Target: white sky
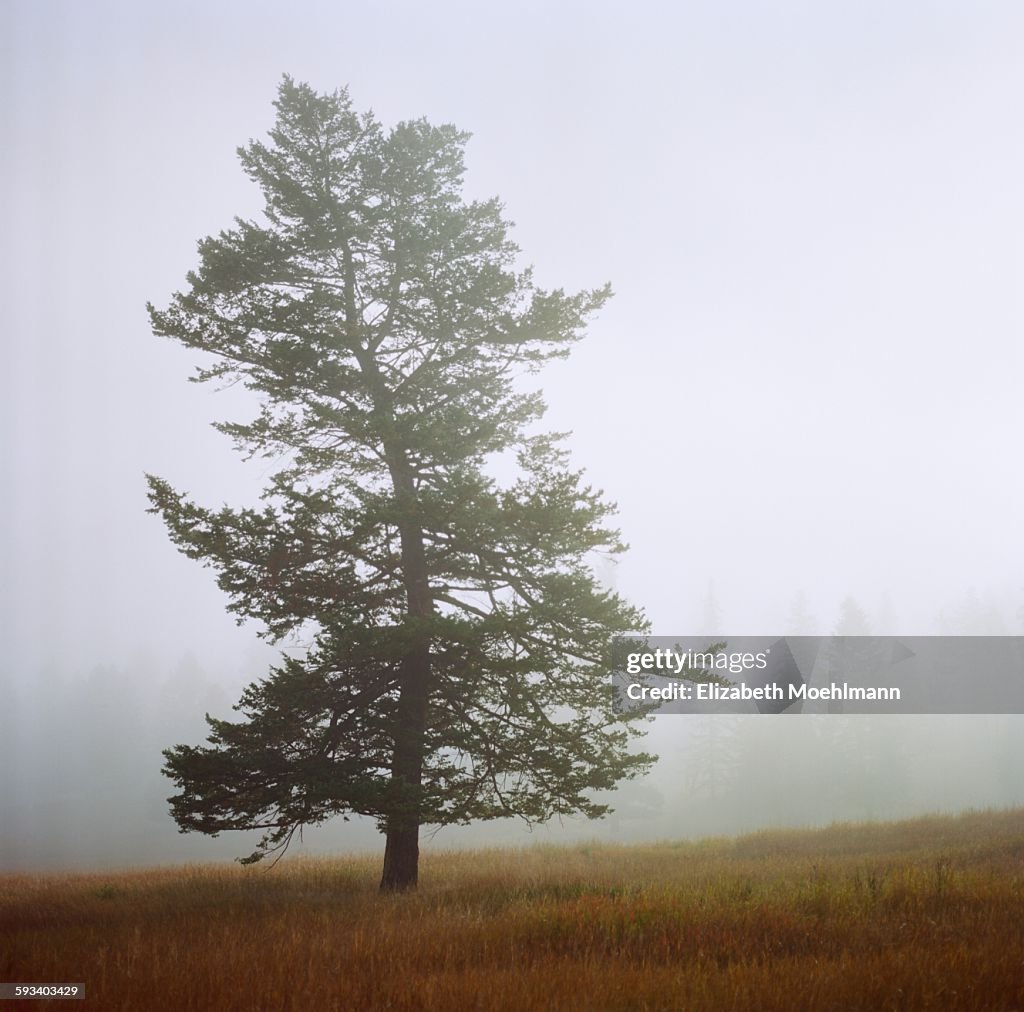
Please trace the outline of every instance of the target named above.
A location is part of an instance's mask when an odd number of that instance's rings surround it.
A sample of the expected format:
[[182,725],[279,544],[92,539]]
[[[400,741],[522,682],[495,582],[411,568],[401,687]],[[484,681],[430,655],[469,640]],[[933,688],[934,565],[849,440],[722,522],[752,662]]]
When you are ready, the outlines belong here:
[[579,288],[611,281],[617,295],[570,360],[541,375],[552,429],[573,429],[573,457],[621,507],[620,524],[632,548],[616,583],[667,634],[692,632],[711,579],[730,633],[777,632],[798,589],[827,629],[849,591],[873,609],[887,592],[905,633],[930,631],[934,612],[972,587],[997,599],[1010,619],[1024,599],[1024,395],[1024,239],[1024,8],[1017,2],[573,4],[387,3],[68,3],[0,1],[0,293],[4,312],[0,377],[0,621],[8,671],[119,660],[143,647],[172,658],[191,646],[204,662],[236,666],[254,631],[235,630],[209,572],[177,554],[158,519],[145,515],[143,471],[154,471],[209,502],[234,501],[260,484],[260,465],[242,465],[208,422],[230,416],[239,399],[184,382],[196,358],[149,334],[144,302],[164,304],[195,262],[195,241],[261,206],[237,162],[234,148],[271,127],[276,84],[284,71],[325,91],[347,83],[358,109],[372,107],[386,124],[423,115],[472,131],[467,186],[472,195],[500,195],[541,285]]

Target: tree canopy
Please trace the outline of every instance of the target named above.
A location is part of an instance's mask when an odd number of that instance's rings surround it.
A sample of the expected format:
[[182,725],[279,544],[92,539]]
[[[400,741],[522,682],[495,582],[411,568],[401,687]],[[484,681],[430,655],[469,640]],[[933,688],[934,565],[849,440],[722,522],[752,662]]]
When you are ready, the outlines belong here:
[[[280,85],[271,137],[239,148],[240,163],[266,199],[260,220],[243,220],[199,244],[200,263],[166,309],[149,308],[154,332],[210,355],[195,380],[241,382],[260,396],[256,418],[217,424],[242,452],[277,462],[259,507],[208,509],[160,478],[149,475],[149,500],[181,551],[213,568],[237,618],[258,620],[271,641],[304,634],[310,645],[302,657],[288,656],[241,696],[238,721],[211,719],[208,744],[167,749],[165,772],[181,790],[169,800],[182,831],[266,830],[250,861],[283,848],[299,828],[354,813],[373,817],[387,836],[382,889],[406,889],[416,884],[419,827],[512,816],[540,822],[565,813],[604,814],[590,794],[647,770],[652,757],[629,749],[642,714],[616,712],[608,676],[617,635],[646,628],[642,614],[595,581],[592,553],[625,550],[609,519],[614,509],[569,463],[558,434],[539,433],[542,397],[516,389],[517,378],[566,353],[610,294],[608,286],[573,294],[538,288],[520,258],[498,200],[470,201],[462,195],[466,133],[420,119],[385,130],[372,114],[355,113],[346,90],[323,95],[286,77]],[[489,464],[500,454],[517,460],[515,478],[500,484]]]

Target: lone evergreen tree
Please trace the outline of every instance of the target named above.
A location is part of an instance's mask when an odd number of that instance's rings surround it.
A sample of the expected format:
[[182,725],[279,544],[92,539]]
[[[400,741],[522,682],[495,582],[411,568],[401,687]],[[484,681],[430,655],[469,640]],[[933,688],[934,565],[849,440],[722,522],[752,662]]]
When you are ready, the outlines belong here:
[[[288,656],[241,696],[239,721],[209,720],[208,746],[167,749],[165,771],[181,791],[169,800],[181,831],[265,830],[251,861],[286,848],[296,829],[354,813],[373,817],[386,835],[382,890],[416,887],[420,827],[515,815],[534,822],[573,812],[596,817],[608,810],[588,796],[647,770],[653,757],[629,751],[640,713],[617,713],[608,680],[616,635],[645,627],[641,614],[595,582],[589,553],[624,551],[619,534],[605,524],[613,508],[570,467],[556,437],[531,431],[544,409],[539,395],[516,391],[514,378],[566,353],[611,291],[544,291],[521,269],[498,200],[464,201],[461,192],[465,132],[416,119],[385,131],[372,115],[354,113],[346,90],[323,95],[284,77],[269,144],[253,141],[238,151],[244,169],[266,198],[263,219],[242,221],[199,244],[200,264],[165,311],[149,307],[154,332],[213,356],[195,380],[240,380],[261,397],[257,418],[217,425],[243,452],[279,461],[259,508],[204,509],[159,477],[148,476],[150,500],[180,551],[214,568],[239,620],[258,619],[272,642],[303,630],[311,645],[303,657]],[[501,486],[485,466],[498,454],[519,461],[514,479]]]

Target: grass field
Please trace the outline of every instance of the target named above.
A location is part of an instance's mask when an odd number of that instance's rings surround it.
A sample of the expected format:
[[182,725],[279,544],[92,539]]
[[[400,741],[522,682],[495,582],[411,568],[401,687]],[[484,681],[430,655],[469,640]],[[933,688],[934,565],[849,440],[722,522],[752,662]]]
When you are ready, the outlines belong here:
[[[88,1000],[60,1007],[110,1010],[537,1009],[755,1009],[759,1010],[1024,1009],[1024,809],[880,824],[841,825],[814,831],[770,831],[733,839],[618,847],[605,845],[424,854],[418,894],[382,897],[375,892],[380,856],[284,860],[273,871],[229,865],[178,867],[116,873],[0,875],[0,982],[84,982]],[[57,1003],[32,1000],[23,1007],[41,1009]]]

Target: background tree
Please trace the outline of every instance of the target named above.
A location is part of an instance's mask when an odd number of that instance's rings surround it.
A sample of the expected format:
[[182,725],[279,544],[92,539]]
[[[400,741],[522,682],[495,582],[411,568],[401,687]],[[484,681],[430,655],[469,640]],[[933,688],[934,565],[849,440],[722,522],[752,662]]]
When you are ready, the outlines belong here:
[[809,636],[816,635],[818,630],[817,619],[810,610],[807,599],[806,594],[801,590],[796,592],[791,602],[789,611],[784,628],[785,634],[789,636]]
[[833,637],[857,637],[870,636],[872,632],[870,622],[865,611],[853,595],[847,595],[840,604],[838,619],[832,633]]
[[722,614],[713,580],[709,580],[706,594],[703,601],[703,609],[702,620],[698,631],[699,635],[716,636],[723,636],[723,623]]
[[[593,552],[621,553],[620,535],[604,524],[613,508],[569,466],[555,436],[533,433],[543,401],[514,389],[514,378],[568,352],[588,317],[611,295],[608,287],[574,294],[536,289],[529,270],[519,271],[498,200],[466,202],[460,194],[466,133],[417,119],[385,132],[372,115],[353,112],[346,90],[324,95],[284,78],[269,144],[254,141],[238,151],[243,167],[265,197],[264,221],[242,221],[199,244],[200,265],[164,312],[149,306],[154,332],[215,356],[196,380],[240,380],[262,397],[255,420],[217,425],[244,452],[280,460],[259,508],[207,510],[151,475],[149,498],[180,550],[214,568],[238,618],[260,619],[272,640],[308,628],[313,643],[303,658],[290,657],[242,694],[239,722],[209,719],[209,746],[167,749],[165,772],[180,788],[171,809],[182,831],[266,830],[250,861],[283,848],[300,827],[352,812],[372,816],[386,834],[382,889],[405,889],[416,885],[419,826],[512,816],[538,821],[578,811],[596,817],[608,810],[588,795],[648,769],[652,757],[628,751],[640,713],[615,713],[608,679],[615,635],[644,628],[644,618],[614,593],[599,589],[587,560]],[[500,487],[485,466],[498,453],[519,462],[515,479]]]

